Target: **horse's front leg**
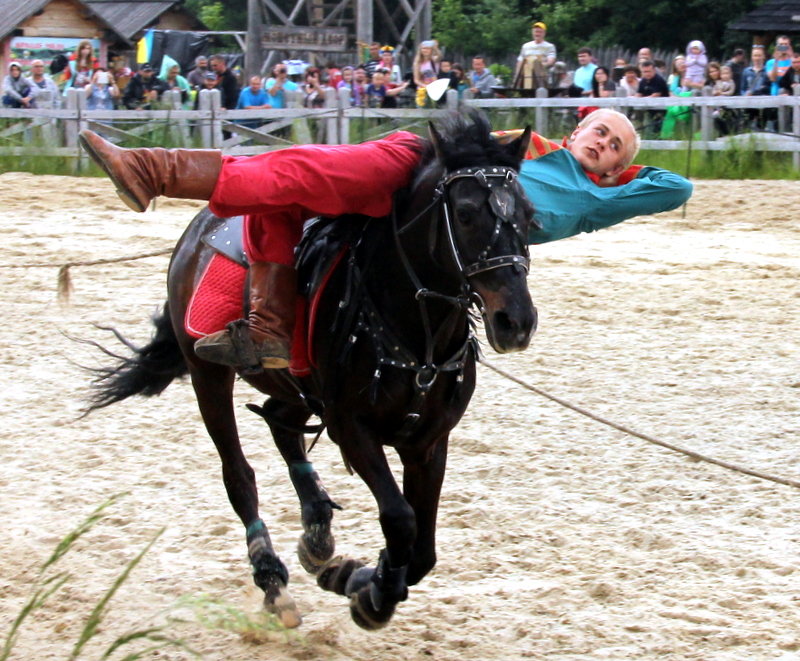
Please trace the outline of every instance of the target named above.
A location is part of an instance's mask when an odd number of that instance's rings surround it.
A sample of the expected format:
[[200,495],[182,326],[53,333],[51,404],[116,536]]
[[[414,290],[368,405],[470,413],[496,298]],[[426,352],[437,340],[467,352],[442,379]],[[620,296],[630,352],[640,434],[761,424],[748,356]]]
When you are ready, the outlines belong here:
[[413,509],[416,516],[417,534],[408,570],[407,585],[415,585],[431,571],[436,563],[436,548],[435,533],[440,495],[445,473],[448,449],[449,433],[445,433],[437,439],[431,448],[423,452],[415,451],[400,451],[400,456],[404,466],[403,481],[403,491],[406,500]]
[[307,456],[304,435],[299,430],[306,424],[311,414],[303,403],[288,403],[270,397],[261,408],[247,405],[252,410],[262,416],[270,427],[274,441],[289,469],[290,477],[300,502],[303,533],[298,543],[298,559],[307,572],[316,574],[325,562],[331,558],[335,549],[335,542],[331,530],[333,509],[341,509],[329,497]]
[[378,505],[380,522],[386,543],[375,568],[363,567],[355,561],[338,558],[325,565],[318,575],[318,583],[322,587],[350,597],[351,616],[358,625],[366,629],[375,629],[385,626],[392,617],[397,603],[406,599],[408,593],[406,577],[416,535],[416,525],[414,512],[403,496],[393,476],[382,447],[371,435],[362,434],[347,434],[347,442],[341,449],[353,468],[365,482],[375,498]]
[[249,558],[253,569],[254,582],[265,592],[265,608],[277,615],[285,627],[296,627],[302,622],[294,601],[287,591],[288,571],[273,549],[268,531],[258,512],[258,497],[254,471],[243,454],[237,429],[232,399],[234,373],[231,369],[209,364],[190,364],[190,374],[204,424],[216,447],[222,463],[223,480],[231,505],[245,527]]

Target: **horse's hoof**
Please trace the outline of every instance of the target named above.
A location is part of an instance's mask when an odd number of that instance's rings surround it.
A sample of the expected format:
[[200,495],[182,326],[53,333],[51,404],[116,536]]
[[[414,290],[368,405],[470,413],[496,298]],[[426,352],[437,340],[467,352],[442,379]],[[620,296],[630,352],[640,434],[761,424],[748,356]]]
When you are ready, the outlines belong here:
[[363,629],[372,631],[385,627],[389,622],[394,613],[396,604],[395,603],[385,604],[379,609],[374,608],[370,594],[370,586],[365,586],[358,591],[351,594],[350,601],[350,609],[351,617],[356,624]]
[[272,613],[278,617],[284,627],[289,628],[296,628],[302,623],[302,619],[293,599],[286,588],[283,587],[279,589],[278,594],[274,599],[270,601],[269,597],[265,597],[265,607],[267,611]]
[[324,564],[319,570],[317,574],[317,585],[323,589],[346,597],[345,589],[352,574],[364,566],[364,562],[340,556],[336,556]]
[[320,526],[312,526],[309,530],[301,536],[298,543],[297,552],[298,558],[303,568],[310,574],[317,574],[323,566],[333,555],[335,548],[335,542],[329,531],[323,531]]

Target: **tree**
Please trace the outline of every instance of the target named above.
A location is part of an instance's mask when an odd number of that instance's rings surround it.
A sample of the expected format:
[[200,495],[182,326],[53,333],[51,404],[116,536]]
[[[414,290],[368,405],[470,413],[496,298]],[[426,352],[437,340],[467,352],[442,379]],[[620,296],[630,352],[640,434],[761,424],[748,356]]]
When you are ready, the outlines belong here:
[[712,9],[707,0],[650,0],[645,5],[639,0],[547,0],[543,2],[520,1],[518,8],[522,15],[528,14],[535,20],[542,20],[548,24],[548,40],[552,41],[565,56],[574,57],[576,50],[583,45],[594,47],[620,45],[634,52],[644,45],[656,50],[684,51],[689,41],[697,39],[703,40],[711,57],[721,57],[727,54],[736,46],[749,47],[750,37],[747,33],[727,31],[728,24],[761,4],[765,0],[729,0],[724,3],[715,3]]
[[520,21],[516,0],[433,0],[433,35],[442,47],[469,57],[478,53],[490,56],[505,56],[512,52],[517,53],[522,42],[529,39],[529,27],[526,21]]

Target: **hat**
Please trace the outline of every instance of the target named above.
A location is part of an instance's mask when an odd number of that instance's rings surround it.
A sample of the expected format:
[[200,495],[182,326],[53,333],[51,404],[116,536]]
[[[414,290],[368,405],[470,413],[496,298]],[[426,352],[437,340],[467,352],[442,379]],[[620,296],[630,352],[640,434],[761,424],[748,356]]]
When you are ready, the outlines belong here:
[[436,46],[436,42],[432,40],[425,40],[420,43],[420,47],[434,48]]
[[216,80],[217,78],[217,74],[211,71],[208,71],[203,74],[203,78],[210,80]]
[[8,66],[9,71],[11,68],[12,67],[16,67],[21,70],[22,68],[19,62],[15,61],[11,61]]
[[380,48],[380,53],[382,54],[386,53],[390,53],[390,54],[394,52],[394,47],[387,45],[385,45]]
[[533,23],[532,27],[535,28],[540,28],[546,31],[547,27],[545,23],[540,21],[538,21]]
[[143,63],[139,68],[139,72],[146,71],[153,71],[153,67],[148,63]]

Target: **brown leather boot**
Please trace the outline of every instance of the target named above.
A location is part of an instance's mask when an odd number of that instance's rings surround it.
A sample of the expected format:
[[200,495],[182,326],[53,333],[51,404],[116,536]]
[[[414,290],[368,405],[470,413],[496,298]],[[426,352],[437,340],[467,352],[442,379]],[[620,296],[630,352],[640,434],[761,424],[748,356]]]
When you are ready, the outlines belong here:
[[197,340],[194,345],[195,354],[204,360],[227,365],[240,369],[251,369],[259,365],[266,369],[279,369],[288,367],[290,354],[290,344],[295,322],[295,309],[297,290],[297,276],[294,267],[270,262],[255,262],[250,265],[250,310],[247,322],[246,346],[242,346],[243,342],[238,331],[240,322],[233,322],[227,329]]
[[139,212],[145,211],[154,197],[161,195],[176,198],[207,200],[212,196],[221,169],[222,161],[221,151],[216,150],[145,148],[126,149],[118,147],[90,130],[82,130],[80,134],[80,143],[97,165],[105,171],[116,187],[118,196],[132,209]]

